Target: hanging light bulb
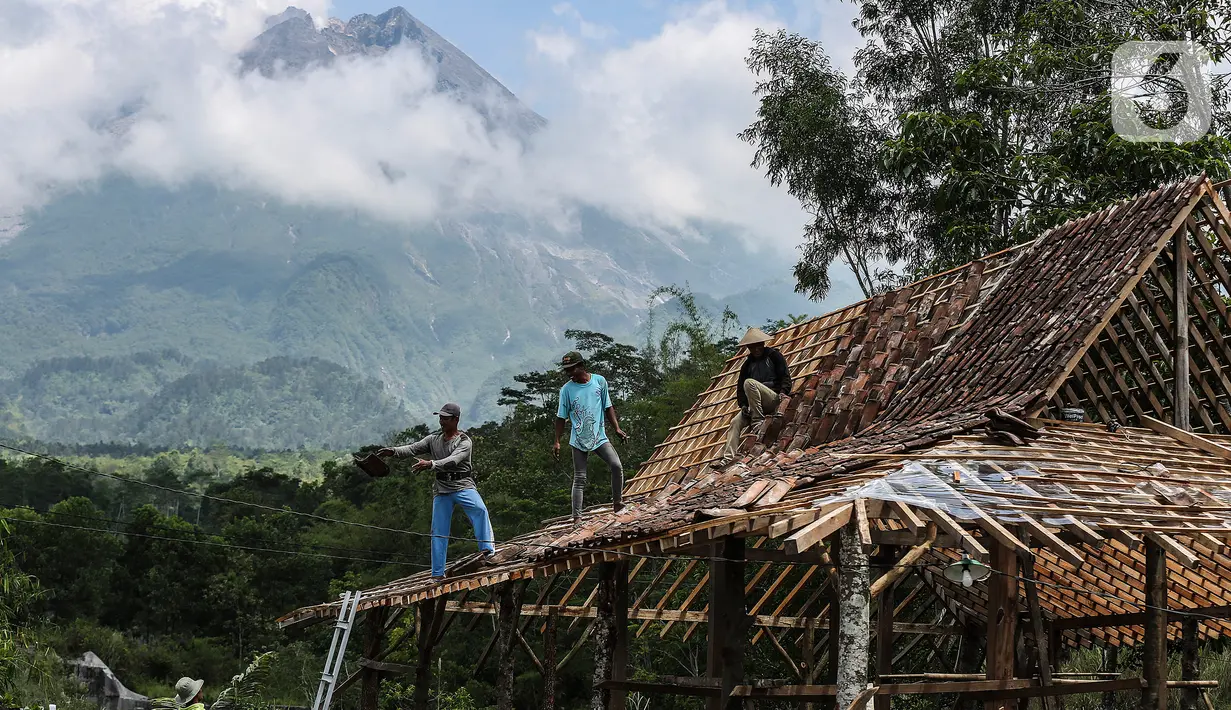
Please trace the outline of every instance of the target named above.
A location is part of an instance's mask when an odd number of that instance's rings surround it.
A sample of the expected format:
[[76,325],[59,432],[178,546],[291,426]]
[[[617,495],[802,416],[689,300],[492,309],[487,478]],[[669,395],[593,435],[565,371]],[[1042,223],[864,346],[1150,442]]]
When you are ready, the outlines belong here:
[[975,582],[984,581],[991,573],[991,569],[982,563],[969,557],[969,555],[964,554],[962,559],[954,562],[946,567],[943,572],[945,578],[953,582],[962,584],[965,588],[970,588]]

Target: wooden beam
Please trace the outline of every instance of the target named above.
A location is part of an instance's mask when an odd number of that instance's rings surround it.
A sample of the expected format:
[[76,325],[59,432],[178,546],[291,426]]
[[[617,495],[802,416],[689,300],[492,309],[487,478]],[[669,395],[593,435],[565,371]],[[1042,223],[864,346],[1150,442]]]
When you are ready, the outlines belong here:
[[[932,547],[936,539],[937,532],[935,524],[929,523],[927,527],[928,531],[927,538],[920,544],[910,549],[894,567],[888,570],[872,585],[870,593],[873,598],[877,597],[887,588],[907,573],[915,562]],[[888,545],[881,546],[892,550]]]
[[836,684],[839,659],[839,635],[837,631],[840,627],[840,574],[842,559],[842,548],[835,534],[828,545],[829,553],[832,560],[833,566],[828,585],[829,596],[828,605],[828,632],[826,636],[826,671],[824,679],[827,684]]
[[888,505],[897,515],[898,519],[902,521],[912,532],[919,533],[925,524],[913,510],[910,505],[897,501],[887,501]]
[[602,685],[604,689],[639,692],[645,694],[678,695],[716,699],[722,700],[721,688],[714,686],[687,685],[676,682],[661,682],[625,680],[613,681],[605,681]]
[[1017,698],[1024,699],[1034,697],[1049,697],[1093,693],[1113,693],[1118,691],[1135,690],[1142,687],[1143,681],[1139,678],[1126,678],[1128,679],[1078,681],[1044,687],[1035,684],[1029,687],[1016,690],[975,692],[971,696],[986,699],[1000,699]]
[[[996,544],[993,548],[991,567],[996,571],[988,580],[987,629],[987,663],[986,676],[988,681],[1008,681],[1014,678],[1015,660],[1016,628],[1018,616],[1018,556],[1015,549],[1005,544]],[[1016,700],[990,700],[985,703],[985,710],[1017,710]]]
[[1189,283],[1188,272],[1188,230],[1181,228],[1176,231],[1174,237],[1175,267],[1174,284],[1174,346],[1173,350],[1174,402],[1173,422],[1176,427],[1183,430],[1190,430],[1189,379],[1189,321],[1187,308]]
[[1167,710],[1167,693],[1166,686],[1168,666],[1166,645],[1167,639],[1166,616],[1167,596],[1167,552],[1153,537],[1147,539],[1144,549],[1145,561],[1145,594],[1146,612],[1144,650],[1142,662],[1146,685],[1142,695],[1142,710]]
[[[610,679],[618,681],[628,679],[628,631],[629,587],[630,577],[636,572],[630,573],[628,560],[615,562],[615,579],[613,607],[614,617],[613,621],[614,647]],[[611,710],[623,710],[626,706],[626,691],[622,689],[612,689],[610,706]]]
[[[905,565],[909,564],[904,557],[902,563],[884,572],[874,585],[870,593],[877,601],[877,632],[875,657],[877,682],[884,682],[885,678],[893,672],[892,662],[894,638],[893,628],[894,614],[894,595],[896,579],[893,575],[895,571],[908,569]],[[883,565],[892,564],[897,558],[898,549],[883,545],[876,560]],[[890,696],[877,696],[874,702],[875,710],[890,710]],[[931,533],[934,539],[936,528],[932,524]],[[882,588],[878,591],[874,588],[878,585]]]
[[558,615],[555,607],[550,607],[545,625],[544,642],[543,680],[544,686],[544,710],[554,710],[555,706],[556,684],[557,673],[556,668]]
[[1023,526],[1025,530],[1023,535],[1027,540],[1032,536],[1038,538],[1060,558],[1077,568],[1082,567],[1085,561],[1085,556],[1060,539],[1042,524],[1031,517],[1023,514]]
[[708,710],[727,710],[730,690],[743,680],[746,635],[749,624],[745,604],[745,543],[743,538],[727,537],[715,543],[711,565],[710,585],[709,622],[707,638],[707,676],[719,679],[720,694],[707,702]]
[[986,564],[990,558],[990,554],[986,548],[947,514],[938,509],[922,509],[923,513],[936,523],[938,527],[961,541],[961,547],[973,558]]
[[[877,686],[877,694],[896,695],[913,695],[956,694],[1005,690],[1015,691],[1029,689],[1034,681],[1027,679],[993,680],[885,684]],[[741,685],[732,690],[732,696],[739,697],[760,698],[778,700],[818,700],[833,697],[837,694],[837,686],[832,684],[824,685],[802,685],[759,688],[749,685]]]
[[[641,609],[628,612],[628,619],[645,622],[662,621],[677,623],[708,623],[708,611],[684,611],[677,609]],[[554,607],[557,617],[575,619],[596,618],[597,612],[594,606],[586,607],[577,606],[553,607],[526,604],[522,606],[521,615],[526,616],[547,617]],[[758,614],[747,617],[753,626],[782,629],[805,629],[812,617],[798,616],[782,616],[770,614]],[[894,626],[896,634],[960,635],[960,630],[950,626],[939,626],[931,624],[897,622]],[[445,610],[480,615],[496,615],[497,606],[488,602],[448,602]],[[818,630],[829,630],[827,622],[814,625]]]
[[[1057,618],[1052,621],[1052,627],[1058,630],[1110,627],[1143,626],[1147,619],[1147,612],[1131,612],[1125,613],[1081,617]],[[1206,618],[1231,619],[1231,605],[1221,605],[1219,606],[1178,609],[1174,608],[1167,610],[1167,623],[1180,623],[1187,618],[1197,618],[1184,613],[1188,611]]]
[[856,529],[864,554],[871,554],[873,545],[870,527],[868,508],[868,500],[860,498],[854,501],[854,506],[853,510]]
[[[1119,647],[1108,644],[1103,647],[1103,668],[1104,672],[1118,675],[1118,653]],[[1100,710],[1115,710],[1116,699],[1116,695],[1114,691],[1106,691],[1101,699]]]
[[[929,521],[921,526],[918,533],[907,530],[872,530],[872,536],[873,542],[878,545],[886,545],[904,547],[909,547],[923,543],[927,539],[926,524],[936,524]],[[931,546],[935,548],[962,548],[962,541],[958,538],[949,534],[939,534]]]
[[[1200,673],[1199,640],[1199,623],[1196,617],[1185,617],[1182,623],[1181,642],[1181,680],[1186,681],[1193,681],[1198,680]],[[1181,710],[1197,710],[1199,691],[1194,687],[1184,688],[1181,694]]]
[[500,609],[497,618],[497,641],[496,648],[498,669],[496,688],[498,710],[513,710],[514,655],[513,648],[516,641],[517,629],[521,601],[526,585],[516,581],[509,581],[500,584],[495,591]]
[[853,505],[847,504],[832,511],[806,526],[787,538],[785,548],[790,554],[798,554],[818,544],[848,523],[852,517]]
[[[1043,687],[1052,686],[1052,658],[1048,632],[1044,624],[1034,567],[1034,556],[1021,560],[1021,570],[1031,624],[1031,631],[1035,642],[1040,682]],[[1053,710],[1055,704],[1045,696],[1042,701],[1044,710]],[[1025,531],[1022,535],[1028,543],[1031,535]]]
[[[385,633],[385,622],[389,612],[389,607],[377,607],[367,612],[365,621],[366,633],[363,656],[364,659],[376,659],[381,652]],[[360,705],[360,710],[376,710],[378,704],[381,678],[380,670],[369,665],[364,667],[361,678]]]
[[[432,673],[431,662],[436,640],[435,631],[440,622],[439,617],[443,616],[444,597],[418,602],[417,637],[418,656],[416,665],[415,688],[412,703],[415,710],[428,710],[429,694]],[[476,673],[487,654],[486,650],[476,666]],[[491,641],[494,646],[495,635]]]
[[1190,549],[1166,534],[1153,532],[1147,532],[1145,535],[1148,540],[1153,542],[1175,558],[1181,564],[1190,569],[1195,569],[1199,563],[1199,557]]
[[1202,437],[1197,434],[1178,428],[1148,416],[1140,416],[1141,423],[1146,427],[1158,433],[1172,438],[1199,450],[1226,460],[1231,460],[1231,448]]
[[618,598],[618,579],[626,573],[616,562],[601,562],[599,566],[599,577],[596,589],[596,616],[592,636],[594,644],[593,696],[591,707],[596,709],[611,710],[615,707],[615,696],[623,691],[604,685],[608,681],[624,679],[615,677],[618,653],[617,604],[628,602]]

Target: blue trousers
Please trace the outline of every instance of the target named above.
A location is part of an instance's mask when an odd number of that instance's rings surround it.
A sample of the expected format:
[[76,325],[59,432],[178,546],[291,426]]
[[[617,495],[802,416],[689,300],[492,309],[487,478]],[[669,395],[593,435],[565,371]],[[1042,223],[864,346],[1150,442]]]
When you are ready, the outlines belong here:
[[433,502],[431,554],[431,572],[434,577],[444,576],[453,510],[456,505],[460,505],[470,520],[474,531],[474,536],[479,542],[479,549],[485,551],[494,551],[494,533],[491,525],[487,508],[476,489],[470,488],[450,493],[436,493]]

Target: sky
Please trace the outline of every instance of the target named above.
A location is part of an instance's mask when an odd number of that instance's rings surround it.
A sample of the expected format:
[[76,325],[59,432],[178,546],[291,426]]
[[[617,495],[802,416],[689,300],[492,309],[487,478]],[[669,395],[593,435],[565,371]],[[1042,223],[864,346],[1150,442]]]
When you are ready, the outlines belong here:
[[[794,255],[806,217],[795,201],[749,166],[754,149],[736,137],[755,117],[754,78],[743,64],[755,30],[786,28],[823,39],[836,63],[847,66],[855,44],[851,5],[831,0],[646,0],[608,1],[402,0],[409,11],[465,52],[551,121],[528,147],[514,136],[485,130],[481,110],[436,93],[434,71],[412,47],[360,62],[345,61],[289,79],[237,73],[236,57],[286,0],[2,0],[0,9],[0,201],[0,233],[5,221],[115,173],[172,187],[197,180],[270,195],[292,203],[348,209],[416,227],[479,210],[518,215],[566,231],[576,228],[579,210],[592,207],[665,239],[705,238],[705,229],[720,227],[743,238],[750,247]],[[317,19],[388,9],[369,0],[296,0]]]
[[[551,95],[535,81],[535,36],[561,31],[579,30],[585,39],[608,46],[618,46],[651,39],[671,20],[697,3],[665,0],[455,0],[402,0],[402,6],[467,54],[538,111],[545,114],[552,112]],[[767,0],[763,2],[728,3],[730,9],[753,9],[778,18],[791,29],[823,42],[836,64],[850,70],[850,56],[860,40],[851,25],[855,10],[853,4],[839,0]],[[346,20],[360,13],[380,14],[399,0],[336,0],[329,5],[329,15]]]

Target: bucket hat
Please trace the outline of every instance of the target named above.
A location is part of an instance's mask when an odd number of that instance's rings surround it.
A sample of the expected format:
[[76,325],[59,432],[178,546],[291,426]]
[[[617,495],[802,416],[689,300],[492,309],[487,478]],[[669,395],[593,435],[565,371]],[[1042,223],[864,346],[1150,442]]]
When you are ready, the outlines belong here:
[[189,677],[183,677],[175,684],[176,694],[174,699],[175,705],[179,707],[184,707],[190,704],[200,691],[204,684],[204,680],[195,680]]

